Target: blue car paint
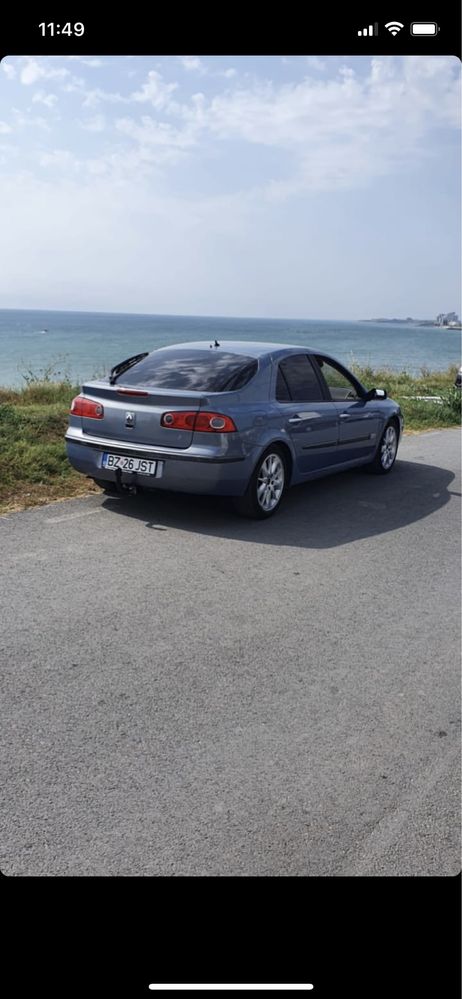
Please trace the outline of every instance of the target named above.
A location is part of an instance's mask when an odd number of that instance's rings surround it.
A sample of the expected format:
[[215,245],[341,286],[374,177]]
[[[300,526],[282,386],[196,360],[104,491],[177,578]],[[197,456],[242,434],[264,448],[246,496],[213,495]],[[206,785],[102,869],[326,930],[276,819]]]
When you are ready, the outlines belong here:
[[[279,360],[294,354],[320,355],[338,365],[353,378],[350,371],[325,352],[299,346],[222,340],[221,349],[258,359],[258,370],[249,383],[238,391],[214,393],[149,390],[148,400],[115,397],[115,390],[124,386],[123,374],[113,389],[107,380],[95,381],[83,385],[83,394],[103,403],[112,432],[108,433],[104,422],[70,415],[66,441],[67,453],[73,468],[94,479],[115,482],[115,471],[100,467],[104,451],[159,461],[156,477],[122,472],[121,484],[128,485],[134,482],[146,488],[215,495],[242,496],[260,457],[271,444],[284,444],[290,456],[289,486],[373,461],[384,428],[391,418],[397,418],[401,435],[403,424],[399,404],[387,399],[333,401],[327,398],[313,403],[276,401],[276,377]],[[190,408],[220,412],[231,417],[237,429],[234,433],[195,433],[157,428],[156,439],[150,442],[149,431],[152,399],[159,410]],[[129,410],[136,410],[138,425],[132,431],[123,425],[123,415]],[[174,345],[179,348],[210,351],[209,341]],[[368,391],[354,379],[363,396]]]

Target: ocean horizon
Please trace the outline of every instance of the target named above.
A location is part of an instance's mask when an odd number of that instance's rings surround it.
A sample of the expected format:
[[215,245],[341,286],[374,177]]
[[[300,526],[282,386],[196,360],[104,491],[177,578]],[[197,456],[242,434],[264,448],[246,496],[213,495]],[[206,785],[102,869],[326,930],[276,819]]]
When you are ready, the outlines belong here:
[[264,340],[317,348],[326,351],[347,365],[355,363],[418,373],[422,367],[442,371],[452,364],[460,364],[461,346],[460,331],[421,326],[408,323],[375,323],[368,319],[338,320],[170,315],[143,313],[97,312],[80,310],[0,309],[0,384],[5,387],[18,387],[25,384],[24,376],[31,372],[37,376],[48,371],[54,378],[69,377],[75,384],[104,374],[114,365],[129,355],[178,342],[206,339],[241,340]]

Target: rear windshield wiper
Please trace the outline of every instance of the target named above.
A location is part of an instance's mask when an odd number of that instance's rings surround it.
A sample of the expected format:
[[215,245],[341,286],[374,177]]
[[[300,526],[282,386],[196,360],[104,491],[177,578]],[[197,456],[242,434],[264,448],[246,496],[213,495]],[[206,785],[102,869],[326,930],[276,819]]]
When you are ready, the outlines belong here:
[[139,362],[143,359],[148,356],[149,352],[145,352],[133,356],[119,363],[111,369],[109,377],[109,382],[112,386],[120,375]]

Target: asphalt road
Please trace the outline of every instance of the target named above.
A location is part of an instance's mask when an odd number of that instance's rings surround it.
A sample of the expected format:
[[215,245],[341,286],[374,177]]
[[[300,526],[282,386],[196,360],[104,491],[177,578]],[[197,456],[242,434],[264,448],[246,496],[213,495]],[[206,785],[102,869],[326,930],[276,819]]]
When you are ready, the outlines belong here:
[[263,523],[238,520],[223,501],[175,496],[108,498],[100,495],[0,517],[1,582],[2,768],[1,870],[12,875],[451,875],[459,871],[460,609],[459,431],[451,430],[404,438],[393,474],[383,478],[352,471],[291,490],[279,515]]

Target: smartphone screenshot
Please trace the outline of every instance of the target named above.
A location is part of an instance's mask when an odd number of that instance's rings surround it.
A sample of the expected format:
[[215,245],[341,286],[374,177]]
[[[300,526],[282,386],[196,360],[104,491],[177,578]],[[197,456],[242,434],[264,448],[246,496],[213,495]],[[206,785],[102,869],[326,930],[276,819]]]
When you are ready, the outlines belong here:
[[[460,749],[461,79],[459,12],[446,6],[408,11],[380,7],[365,14],[320,12],[267,24],[268,37],[230,11],[157,20],[153,12],[103,16],[70,13],[8,16],[0,46],[0,620],[2,769],[1,870],[10,905],[19,907],[36,942],[42,905],[65,919],[88,913],[67,939],[68,965],[60,985],[81,994],[144,995],[157,991],[306,991],[313,995],[404,995],[427,986],[451,997],[458,972],[460,892]],[[33,981],[55,981],[61,950],[48,929]]]

